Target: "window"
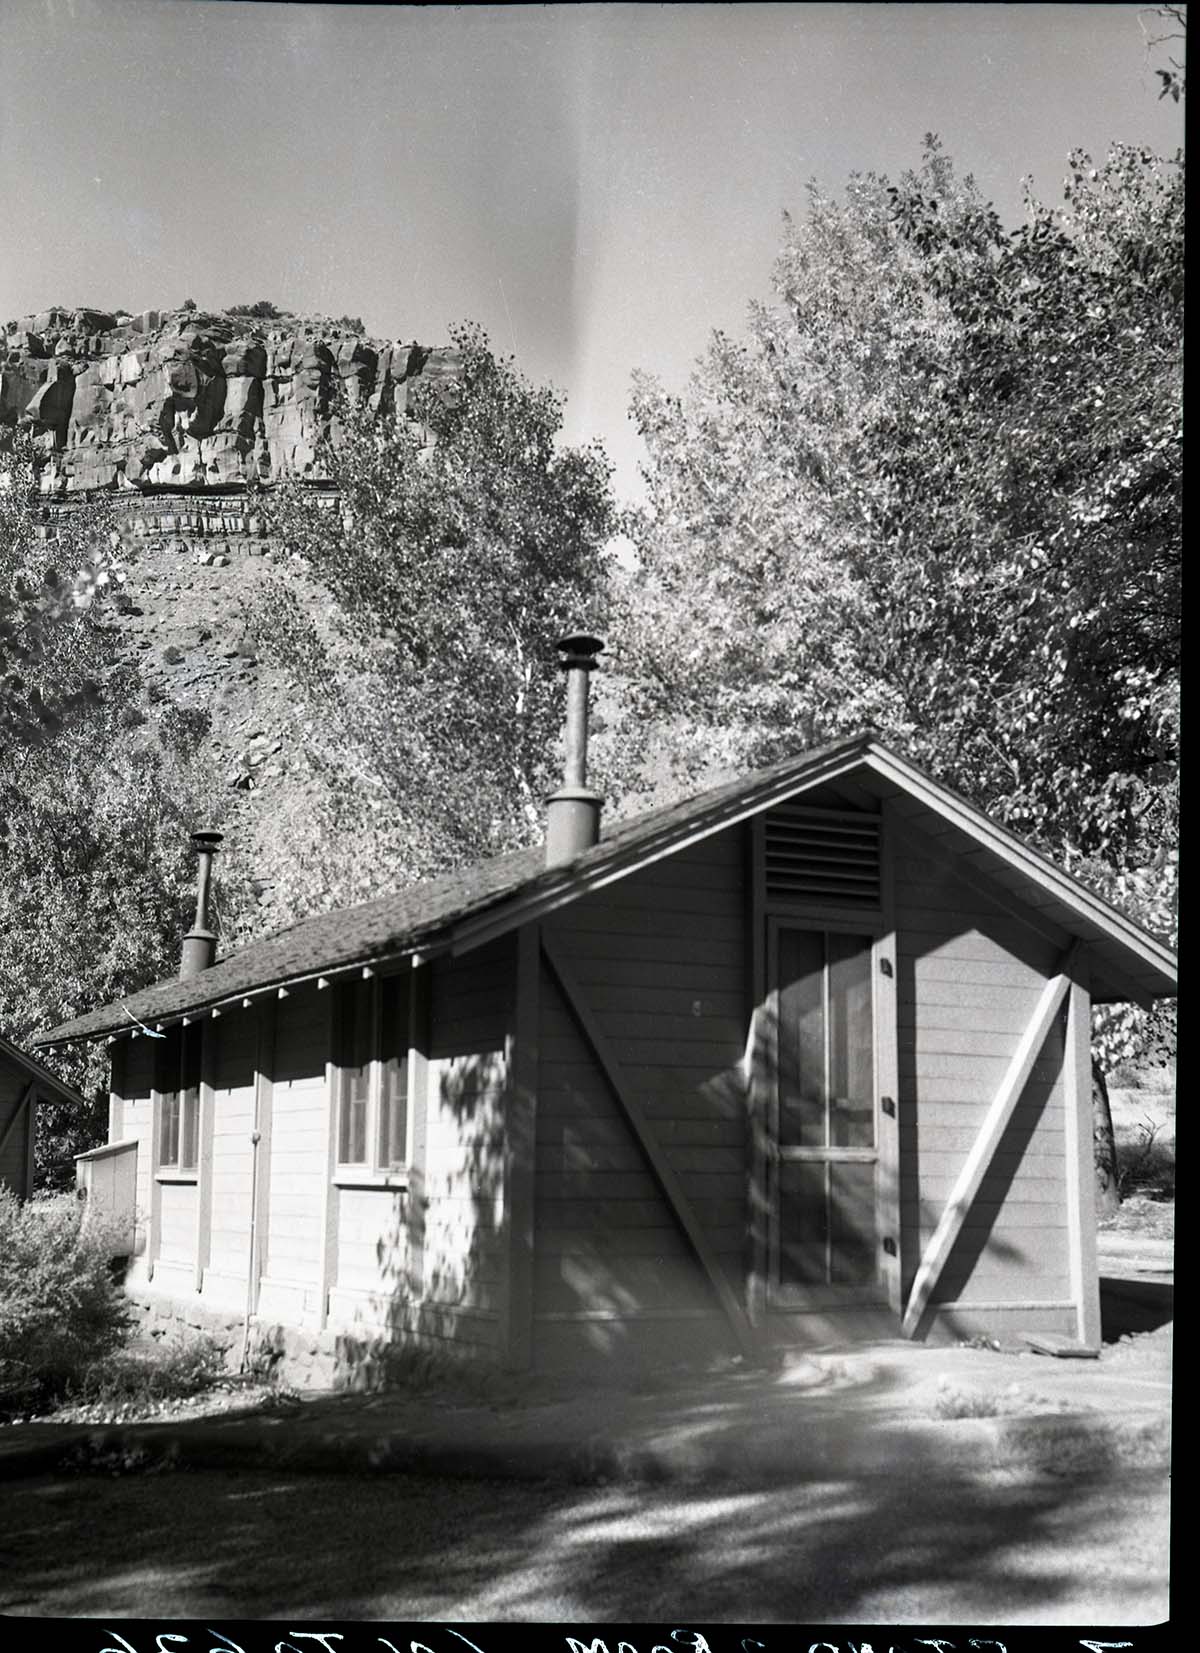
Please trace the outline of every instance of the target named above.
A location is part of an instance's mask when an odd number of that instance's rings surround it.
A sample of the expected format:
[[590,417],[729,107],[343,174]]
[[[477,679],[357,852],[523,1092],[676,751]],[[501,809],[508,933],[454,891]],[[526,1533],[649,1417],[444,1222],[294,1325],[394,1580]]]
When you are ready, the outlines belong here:
[[159,1139],[159,1163],[161,1168],[183,1172],[196,1170],[198,1160],[200,1067],[202,1028],[197,1025],[169,1029],[159,1054],[158,1087],[160,1094]]
[[340,988],[338,1010],[338,1165],[382,1172],[406,1165],[408,1152],[409,1074],[409,1020],[410,974],[406,973],[380,980],[357,981]]

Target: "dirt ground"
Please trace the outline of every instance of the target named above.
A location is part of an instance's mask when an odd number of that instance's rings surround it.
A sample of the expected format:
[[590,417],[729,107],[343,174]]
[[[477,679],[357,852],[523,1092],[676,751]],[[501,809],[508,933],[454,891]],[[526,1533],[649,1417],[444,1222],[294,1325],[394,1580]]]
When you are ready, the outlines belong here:
[[233,1618],[453,1619],[611,1624],[629,1621],[1034,1624],[1142,1624],[1166,1617],[1169,1502],[1162,1474],[1137,1471],[1095,1482],[988,1473],[809,1482],[799,1487],[752,1491],[607,1486],[588,1489],[514,1482],[312,1476],[208,1472],[116,1479],[45,1477],[7,1487],[0,1524],[3,1565],[0,1611],[21,1616],[135,1616]]

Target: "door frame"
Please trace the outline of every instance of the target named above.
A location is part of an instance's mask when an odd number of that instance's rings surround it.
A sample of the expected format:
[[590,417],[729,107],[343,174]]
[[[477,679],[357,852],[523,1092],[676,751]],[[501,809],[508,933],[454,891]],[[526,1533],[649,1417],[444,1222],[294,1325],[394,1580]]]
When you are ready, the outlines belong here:
[[[901,1311],[899,1176],[899,1101],[897,1091],[896,964],[895,933],[890,921],[890,889],[885,889],[884,908],[856,912],[843,908],[792,905],[773,901],[763,912],[762,943],[765,955],[763,1005],[767,1015],[766,1037],[759,1046],[760,1058],[768,1064],[759,1091],[765,1108],[766,1186],[768,1217],[765,1293],[768,1311],[792,1313],[879,1306]],[[871,983],[875,1148],[839,1150],[845,1161],[873,1162],[876,1167],[876,1210],[877,1273],[869,1286],[831,1285],[786,1288],[779,1284],[779,1235],[780,1169],[783,1163],[829,1163],[821,1154],[779,1149],[778,1040],[778,937],[782,928],[860,935],[871,939]]]

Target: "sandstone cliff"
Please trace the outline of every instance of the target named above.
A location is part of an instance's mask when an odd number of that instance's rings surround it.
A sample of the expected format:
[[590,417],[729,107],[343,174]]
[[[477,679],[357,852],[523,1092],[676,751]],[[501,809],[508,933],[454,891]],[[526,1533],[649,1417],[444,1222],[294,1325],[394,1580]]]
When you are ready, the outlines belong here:
[[387,416],[405,413],[410,385],[418,376],[450,387],[459,375],[459,351],[368,338],[327,318],[286,316],[263,321],[228,313],[148,310],[136,316],[56,307],[7,323],[0,347],[0,426],[29,426],[46,458],[40,475],[43,491],[54,498],[98,490],[148,494],[230,493],[292,477],[323,483],[318,447],[326,434],[336,443],[339,394],[351,405],[366,403]]

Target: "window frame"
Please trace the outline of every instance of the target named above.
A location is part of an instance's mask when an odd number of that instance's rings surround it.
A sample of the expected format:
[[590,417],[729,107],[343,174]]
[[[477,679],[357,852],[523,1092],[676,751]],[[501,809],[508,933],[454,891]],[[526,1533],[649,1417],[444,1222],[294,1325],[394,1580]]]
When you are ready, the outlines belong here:
[[198,1023],[180,1023],[167,1030],[165,1044],[159,1053],[157,1079],[158,1102],[156,1126],[157,1175],[164,1180],[197,1181],[199,1173],[199,1132],[203,1049],[203,1026]]
[[[413,1086],[413,969],[404,972],[340,982],[337,987],[333,1060],[334,1148],[334,1183],[340,1185],[406,1187],[410,1175],[414,1103]],[[358,1130],[346,1111],[361,1100],[362,1159],[343,1158],[346,1143],[353,1147]],[[352,1087],[363,1066],[367,1069],[366,1095],[356,1098]],[[400,1135],[396,1127],[397,1111],[403,1123],[403,1157],[392,1150]],[[369,1026],[364,1042],[360,1045],[361,1027],[356,1018],[365,1012]],[[389,1023],[397,1035],[391,1041],[386,1037]]]

